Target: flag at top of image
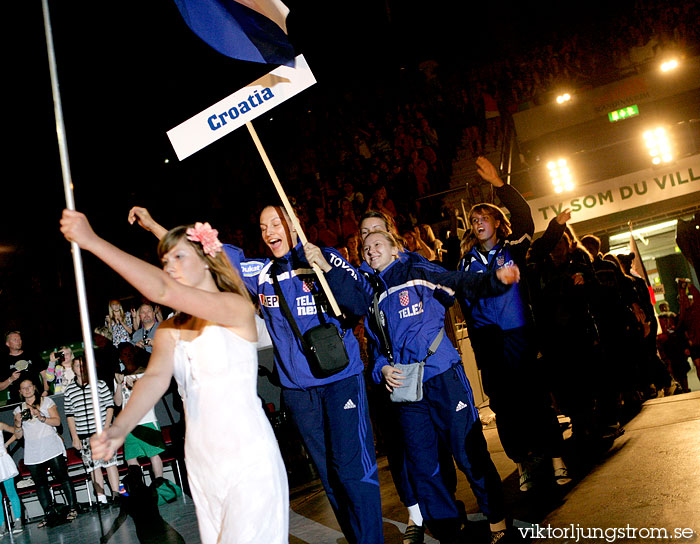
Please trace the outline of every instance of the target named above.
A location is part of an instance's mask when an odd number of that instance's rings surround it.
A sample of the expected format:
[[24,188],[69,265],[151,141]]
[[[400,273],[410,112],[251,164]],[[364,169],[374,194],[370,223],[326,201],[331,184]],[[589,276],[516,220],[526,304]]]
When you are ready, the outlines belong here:
[[287,37],[286,20],[289,10],[280,0],[174,0],[186,23],[194,33],[214,49],[227,56],[241,60],[271,64],[294,65],[294,50]]

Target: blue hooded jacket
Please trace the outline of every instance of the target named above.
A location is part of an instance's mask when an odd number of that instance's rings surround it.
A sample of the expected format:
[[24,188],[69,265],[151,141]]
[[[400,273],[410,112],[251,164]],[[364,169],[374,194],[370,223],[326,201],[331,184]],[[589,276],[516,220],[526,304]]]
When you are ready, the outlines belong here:
[[[374,294],[378,292],[378,307],[386,324],[384,328],[388,335],[393,362],[405,364],[421,361],[426,357],[428,349],[444,326],[445,310],[453,303],[455,294],[472,300],[479,296],[494,296],[510,289],[495,277],[495,273],[482,275],[448,271],[416,254],[408,252],[400,252],[399,257],[382,271],[376,274],[365,262],[359,268],[367,280],[365,298],[370,309],[366,322],[366,329],[374,347],[374,365],[372,375],[375,382],[380,383],[383,377],[381,371],[382,367],[390,363],[383,345],[372,303]],[[446,334],[434,354],[425,361],[424,372],[424,381],[442,373],[461,361],[461,357]]]
[[[318,378],[313,375],[300,342],[280,307],[272,279],[272,273],[277,276],[283,295],[302,334],[311,328],[320,324],[312,291],[317,289],[316,275],[306,260],[302,245],[299,243],[283,257],[274,259],[246,259],[239,248],[229,245],[223,246],[232,264],[236,264],[248,289],[257,299],[273,343],[276,366],[282,387],[293,389],[305,389],[335,382],[362,372],[364,368],[359,351],[359,346],[349,321],[342,322],[323,311],[326,322],[335,324],[343,340],[349,359],[349,365],[341,372],[325,378]],[[351,320],[365,314],[363,280],[354,267],[344,260],[336,250],[322,247],[322,253],[332,268],[326,275],[329,284],[334,286],[333,293],[343,313]]]
[[[512,213],[510,218],[512,233],[504,239],[499,241],[486,255],[475,246],[463,257],[459,264],[459,270],[480,273],[488,273],[504,266],[516,264],[524,273],[527,252],[531,244],[534,226],[529,206],[516,189],[509,185],[505,185],[496,189],[496,193],[505,207]],[[497,325],[503,330],[510,330],[528,325],[530,318],[530,311],[524,295],[526,289],[523,283],[519,283],[512,289],[498,296],[479,299],[475,302],[465,301],[467,310],[465,315],[470,326],[477,328],[489,325]]]

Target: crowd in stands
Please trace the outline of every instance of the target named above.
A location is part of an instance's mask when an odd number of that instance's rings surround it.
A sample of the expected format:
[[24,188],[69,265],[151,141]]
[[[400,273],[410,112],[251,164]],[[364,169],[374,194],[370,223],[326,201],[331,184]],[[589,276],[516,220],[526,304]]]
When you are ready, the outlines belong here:
[[[14,427],[1,423],[0,429],[12,434],[5,447],[20,439],[24,448],[23,460],[31,475],[31,480],[22,480],[21,486],[34,485],[45,516],[38,527],[57,525],[78,517],[78,506],[75,490],[68,475],[66,447],[72,447],[79,452],[85,469],[91,477],[97,502],[103,504],[119,502],[117,498],[126,491],[121,484],[117,468],[121,460],[115,455],[110,461],[96,461],[91,458],[90,438],[96,431],[84,354],[75,354],[70,346],[62,346],[50,353],[48,361],[43,360],[38,353],[24,350],[20,331],[11,331],[4,336],[7,353],[2,356],[3,380],[0,389],[9,393],[7,403],[14,404]],[[111,300],[104,326],[96,327],[93,336],[102,426],[107,428],[128,399],[135,383],[144,372],[152,349],[151,340],[162,317],[160,308],[146,302],[126,314],[118,300]],[[152,409],[125,442],[123,456],[133,479],[135,473],[142,479],[138,457],[149,458],[154,489],[163,487],[163,464],[159,454],[166,450],[155,413]],[[2,448],[0,458],[0,475],[12,502],[13,526],[6,529],[16,534],[23,531],[21,505],[13,481],[19,474],[11,456]],[[63,395],[63,410],[71,443],[66,443],[57,430],[63,424],[57,405],[51,398],[55,395]],[[62,487],[65,504],[56,503],[49,489],[48,470]],[[103,468],[107,473],[111,494],[106,495]]]
[[[700,11],[695,3],[674,4],[643,1],[623,16],[586,26],[580,32],[543,36],[542,43],[524,47],[482,64],[463,65],[423,61],[415,75],[407,68],[398,81],[376,82],[370,98],[357,89],[323,99],[317,96],[314,115],[293,117],[297,137],[279,142],[273,152],[287,190],[298,207],[302,225],[313,231],[316,224],[328,224],[332,232],[324,233],[326,245],[344,248],[355,230],[354,223],[366,209],[379,210],[394,218],[401,233],[418,225],[444,223],[450,211],[441,208],[439,197],[429,198],[449,188],[452,165],[459,147],[463,142],[474,158],[496,150],[503,137],[503,119],[519,111],[553,101],[555,92],[580,92],[648,69],[650,61],[659,61],[673,52],[690,57],[700,52]],[[260,254],[260,247],[250,247],[254,231],[242,246],[249,254]],[[318,239],[312,232],[309,239]]]

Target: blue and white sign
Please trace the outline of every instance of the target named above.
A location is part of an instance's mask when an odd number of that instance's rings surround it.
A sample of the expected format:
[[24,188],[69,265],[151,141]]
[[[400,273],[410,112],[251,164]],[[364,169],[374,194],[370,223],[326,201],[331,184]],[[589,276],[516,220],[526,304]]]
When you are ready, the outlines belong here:
[[169,138],[179,160],[184,159],[207,146],[285,101],[317,82],[303,56],[303,54],[296,57],[295,67],[279,66],[264,76],[213,105],[167,132]]

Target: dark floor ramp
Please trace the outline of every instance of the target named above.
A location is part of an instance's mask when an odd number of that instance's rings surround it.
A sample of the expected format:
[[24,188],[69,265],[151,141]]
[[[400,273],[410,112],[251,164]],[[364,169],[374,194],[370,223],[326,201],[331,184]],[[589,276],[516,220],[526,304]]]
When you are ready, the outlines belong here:
[[534,527],[533,541],[612,542],[699,542],[700,522],[700,391],[647,401],[638,415],[625,426],[625,434],[617,439],[609,452],[565,497],[561,505],[550,513],[539,526]]

